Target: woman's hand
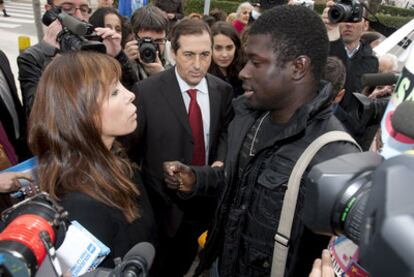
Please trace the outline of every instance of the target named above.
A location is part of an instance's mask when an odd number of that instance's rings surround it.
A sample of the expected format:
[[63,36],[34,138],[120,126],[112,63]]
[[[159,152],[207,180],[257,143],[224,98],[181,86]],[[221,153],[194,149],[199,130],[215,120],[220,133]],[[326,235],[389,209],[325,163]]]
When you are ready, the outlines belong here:
[[109,28],[103,28],[97,27],[99,28],[95,28],[95,33],[99,36],[104,40],[102,41],[106,48],[106,53],[111,56],[115,57],[119,54],[122,49],[121,44],[121,35],[115,31]]
[[0,192],[2,193],[6,193],[15,191],[21,188],[21,185],[18,179],[25,179],[29,181],[32,181],[32,177],[28,174],[19,172],[6,172],[4,173],[0,173]]

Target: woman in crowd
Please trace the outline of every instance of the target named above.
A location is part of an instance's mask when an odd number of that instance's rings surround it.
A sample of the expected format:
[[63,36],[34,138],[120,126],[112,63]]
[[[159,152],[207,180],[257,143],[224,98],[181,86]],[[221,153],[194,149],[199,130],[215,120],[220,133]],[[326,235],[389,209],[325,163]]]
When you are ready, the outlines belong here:
[[133,132],[137,125],[136,116],[136,108],[133,104],[134,94],[124,88],[119,81],[121,70],[118,62],[108,55],[90,52],[78,52],[67,54],[54,58],[43,73],[38,86],[35,100],[29,121],[29,147],[38,158],[38,179],[41,190],[49,193],[53,198],[57,199],[69,213],[70,220],[76,220],[112,250],[100,266],[113,267],[114,257],[123,257],[130,248],[140,241],[153,241],[153,213],[144,188],[137,177],[115,138]]
[[[93,25],[96,28],[109,28],[114,31],[118,33],[121,37],[121,48],[124,49],[126,44],[129,40],[133,39],[133,35],[131,38],[131,29],[127,18],[123,18],[116,9],[108,7],[103,8],[99,8],[93,13],[89,19],[89,23]],[[138,80],[134,73],[132,66],[127,56],[124,51],[121,51],[116,58],[120,62],[122,66],[122,73],[121,82],[127,89],[131,89]]]
[[226,22],[217,22],[212,26],[213,48],[212,62],[208,72],[226,81],[232,85],[235,97],[236,97],[244,93],[241,80],[237,77],[243,65],[243,56],[241,44],[238,34],[230,24]]
[[236,13],[236,18],[233,22],[232,24],[233,26],[239,34],[241,33],[248,23],[250,15],[253,9],[253,6],[248,2],[242,2],[238,7]]
[[119,14],[117,10],[111,7],[105,7],[101,8],[98,8],[91,16],[88,22],[94,26],[94,27],[109,28],[115,31],[121,35],[121,43],[123,49],[128,38],[129,30],[125,25],[125,19]]

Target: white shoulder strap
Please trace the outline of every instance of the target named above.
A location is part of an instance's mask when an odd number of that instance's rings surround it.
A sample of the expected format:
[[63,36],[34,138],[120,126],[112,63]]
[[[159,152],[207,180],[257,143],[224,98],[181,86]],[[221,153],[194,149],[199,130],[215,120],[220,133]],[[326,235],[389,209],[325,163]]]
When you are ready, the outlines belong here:
[[297,199],[301,181],[303,174],[317,152],[324,146],[332,142],[339,141],[344,141],[354,143],[362,152],[362,150],[355,140],[347,133],[342,131],[331,131],[320,136],[309,145],[302,154],[296,163],[289,178],[287,190],[284,199],[278,229],[274,238],[275,242],[272,264],[271,277],[284,277],[286,263],[289,247],[291,231],[296,207]]

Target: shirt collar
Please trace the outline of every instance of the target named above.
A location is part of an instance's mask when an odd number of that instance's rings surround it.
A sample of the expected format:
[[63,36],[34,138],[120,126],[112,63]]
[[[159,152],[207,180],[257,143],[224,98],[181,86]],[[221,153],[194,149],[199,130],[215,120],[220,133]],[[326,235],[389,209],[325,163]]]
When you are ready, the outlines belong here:
[[181,92],[184,93],[186,92],[190,89],[197,89],[199,92],[207,94],[208,93],[208,89],[207,82],[205,77],[195,86],[190,86],[187,82],[182,79],[178,73],[176,66],[175,69],[175,73]]
[[359,42],[357,46],[355,48],[351,49],[348,49],[345,45],[345,49],[348,57],[351,58],[355,55],[355,53],[359,50],[361,43]]

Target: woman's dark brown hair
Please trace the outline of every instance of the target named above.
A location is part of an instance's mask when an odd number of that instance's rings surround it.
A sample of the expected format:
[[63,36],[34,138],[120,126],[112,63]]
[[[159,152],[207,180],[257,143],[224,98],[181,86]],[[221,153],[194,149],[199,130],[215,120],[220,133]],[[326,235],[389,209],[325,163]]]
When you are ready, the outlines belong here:
[[38,157],[38,176],[41,189],[47,192],[54,198],[58,199],[71,192],[81,192],[109,206],[114,207],[122,211],[129,223],[138,217],[137,197],[139,193],[135,185],[131,182],[132,170],[127,160],[121,158],[119,152],[120,147],[115,145],[109,150],[104,144],[101,137],[100,114],[102,102],[107,98],[111,90],[117,83],[121,74],[119,63],[108,55],[90,52],[78,52],[67,54],[54,58],[44,71],[38,85],[35,99],[29,121],[29,145],[32,153]]
[[[221,21],[214,24],[211,29],[213,40],[215,36],[221,34],[231,39],[235,46],[235,51],[234,58],[230,65],[226,68],[227,76],[230,77],[238,77],[238,75],[243,66],[243,62],[244,58],[243,54],[243,50],[241,46],[241,42],[239,36],[237,32],[230,23],[226,22],[221,22]],[[220,76],[220,70],[217,64],[212,60],[209,70],[209,74],[210,73],[216,76]],[[214,48],[214,42],[213,44],[213,50]]]

